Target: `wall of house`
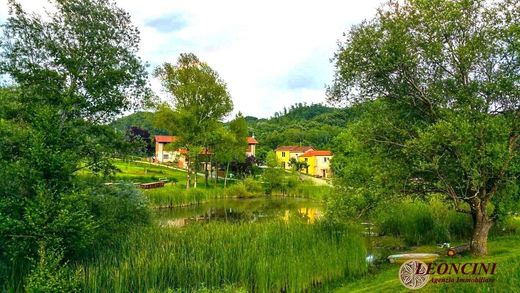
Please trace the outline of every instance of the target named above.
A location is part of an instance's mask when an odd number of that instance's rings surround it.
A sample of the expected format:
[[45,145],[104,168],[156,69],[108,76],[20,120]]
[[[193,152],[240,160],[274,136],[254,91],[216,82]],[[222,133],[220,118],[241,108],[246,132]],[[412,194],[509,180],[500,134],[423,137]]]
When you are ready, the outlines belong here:
[[302,162],[306,162],[308,166],[306,169],[301,170],[302,173],[307,174],[312,176],[316,175],[316,157],[299,157],[299,161]]
[[[177,158],[180,154],[176,151],[166,151],[164,146],[167,144],[163,143],[160,143],[156,142],[155,153],[155,155],[156,161],[161,162],[174,162]],[[166,155],[168,156],[166,158],[165,154]]]
[[246,152],[246,156],[256,156],[256,145],[254,144],[249,144]]
[[[290,169],[289,164],[290,152],[288,151],[276,151],[276,158],[279,164],[283,165],[286,169]],[[285,155],[282,154],[284,153]]]
[[[330,164],[330,160],[333,156],[317,156],[316,159],[316,173],[315,175],[321,176],[326,178],[330,177],[331,173]],[[325,171],[325,174],[322,172]]]

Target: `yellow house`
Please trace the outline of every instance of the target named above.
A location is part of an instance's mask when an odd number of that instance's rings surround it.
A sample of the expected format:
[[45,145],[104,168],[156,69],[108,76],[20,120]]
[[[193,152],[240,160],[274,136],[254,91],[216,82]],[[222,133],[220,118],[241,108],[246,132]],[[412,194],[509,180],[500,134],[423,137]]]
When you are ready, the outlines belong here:
[[330,160],[332,157],[332,152],[325,150],[310,150],[299,156],[298,159],[301,162],[307,162],[307,167],[303,170],[301,172],[309,175],[314,176],[325,178],[329,178],[332,174],[330,166]]
[[290,160],[292,158],[294,158],[298,160],[298,157],[302,155],[306,152],[309,151],[314,150],[312,147],[308,146],[281,146],[276,149],[275,148],[276,158],[278,162],[283,168],[287,169],[291,169]]

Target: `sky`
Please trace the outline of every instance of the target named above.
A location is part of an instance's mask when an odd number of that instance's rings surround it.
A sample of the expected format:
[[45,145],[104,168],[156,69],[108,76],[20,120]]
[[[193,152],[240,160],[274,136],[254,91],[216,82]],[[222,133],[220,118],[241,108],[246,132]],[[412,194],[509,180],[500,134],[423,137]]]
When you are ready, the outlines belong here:
[[[351,26],[373,17],[381,4],[381,0],[325,0],[319,1],[265,0],[239,1],[183,0],[118,0],[116,4],[130,13],[133,22],[141,31],[140,57],[150,65],[149,71],[165,62],[175,63],[180,53],[192,52],[215,69],[226,83],[234,103],[234,113],[241,112],[245,115],[267,118],[286,107],[298,103],[325,103],[325,87],[332,82],[334,67],[330,61],[338,47],[337,43]],[[19,0],[25,9],[41,13],[48,2],[42,0]],[[158,80],[151,78],[152,89],[163,99],[168,99]],[[7,0],[0,0],[0,24],[7,18]]]

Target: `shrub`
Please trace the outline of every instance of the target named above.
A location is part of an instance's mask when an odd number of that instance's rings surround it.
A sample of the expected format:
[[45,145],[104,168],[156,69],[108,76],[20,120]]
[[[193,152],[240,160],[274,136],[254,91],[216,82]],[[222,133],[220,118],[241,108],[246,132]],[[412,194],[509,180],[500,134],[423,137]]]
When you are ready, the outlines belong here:
[[264,190],[262,185],[259,181],[254,179],[254,178],[249,177],[242,181],[248,191],[251,193],[256,194],[262,194]]
[[245,183],[241,182],[239,182],[233,185],[232,185],[224,190],[224,193],[226,197],[227,197],[248,198],[253,196],[253,194],[246,187]]
[[120,238],[119,236],[124,235],[135,226],[148,224],[151,220],[151,211],[149,207],[149,200],[142,194],[141,190],[137,189],[129,182],[124,184],[99,187],[94,188],[91,193],[92,203],[92,212],[95,216],[98,227],[97,232],[97,242],[108,244]]
[[439,199],[434,198],[430,201],[426,202],[419,200],[413,201],[408,199],[406,200],[387,203],[378,207],[374,214],[376,224],[382,233],[403,238],[406,244],[411,245],[433,244],[437,243],[448,242],[467,238],[472,229],[472,223],[469,216],[459,213],[451,209]]
[[68,265],[63,263],[63,253],[58,250],[51,249],[47,249],[43,243],[41,243],[38,253],[39,259],[38,263],[28,276],[26,282],[25,290],[28,292],[40,292],[44,293],[65,292],[80,292],[80,272],[71,270]]

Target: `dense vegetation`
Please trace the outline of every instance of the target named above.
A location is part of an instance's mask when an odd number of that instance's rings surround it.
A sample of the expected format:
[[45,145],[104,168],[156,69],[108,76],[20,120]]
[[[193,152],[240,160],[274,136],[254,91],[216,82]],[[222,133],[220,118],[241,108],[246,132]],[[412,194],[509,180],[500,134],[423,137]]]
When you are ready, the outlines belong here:
[[[391,0],[373,19],[351,29],[335,55],[336,75],[328,91],[330,101],[352,105],[343,109],[317,105],[296,104],[266,120],[238,115],[230,122],[222,121],[234,108],[226,84],[212,68],[193,54],[181,54],[176,63],[165,63],[153,71],[173,100],[156,106],[156,112],[139,112],[113,121],[127,111],[147,109],[153,101],[144,64],[138,56],[139,33],[127,13],[108,0],[57,0],[47,16],[27,13],[16,1],[8,1],[10,16],[4,25],[0,45],[0,75],[8,76],[9,85],[0,88],[0,292],[110,292],[217,291],[292,292],[328,290],[339,282],[350,282],[345,289],[397,289],[396,268],[383,263],[391,252],[444,252],[434,244],[448,242],[456,244],[468,243],[479,261],[500,261],[501,273],[487,291],[518,291],[520,264],[518,245],[520,192],[519,75],[520,8],[518,0],[484,1],[411,0],[401,4]],[[289,217],[270,218],[263,213],[260,220],[187,224],[181,228],[159,223],[152,209],[197,205],[217,198],[301,197],[328,202],[325,217]],[[280,145],[306,145],[333,150],[334,187],[317,185],[281,168],[271,150]],[[123,160],[131,155],[151,154],[151,135],[159,133],[177,135],[179,139],[168,148],[185,148],[188,170]],[[256,153],[265,168],[254,168],[257,160],[245,157],[246,136],[253,133],[260,142]],[[162,180],[169,182],[163,188],[141,191],[134,184]],[[442,286],[440,290],[475,291],[482,289],[471,285]],[[224,180],[210,178],[208,166],[226,169]],[[449,261],[475,260],[463,255]],[[368,220],[369,233],[358,226]],[[374,280],[383,282],[371,288],[366,283]],[[492,239],[488,258],[487,238]],[[204,177],[204,186],[196,185]]]
[[184,292],[196,289],[220,289],[229,287],[247,292],[270,292],[274,291],[295,292],[307,290],[329,281],[360,276],[367,270],[363,240],[358,230],[343,226],[312,225],[297,223],[271,222],[267,223],[244,223],[235,225],[216,223],[204,225],[191,225],[183,229],[150,228],[132,234],[116,253],[98,255],[96,261],[85,264],[82,269],[85,273],[84,288],[85,292],[126,292],[130,291],[149,292],[162,292],[168,289],[176,289]]
[[[355,108],[335,108],[329,107],[319,104],[313,104],[309,105],[298,103],[277,113],[272,117],[267,119],[248,116],[244,117],[247,123],[248,129],[248,135],[254,135],[259,142],[256,156],[259,161],[265,162],[268,153],[281,145],[310,145],[319,149],[331,149],[334,138],[344,130],[348,122],[354,121],[359,115],[360,111]],[[155,127],[155,116],[151,113],[140,112],[120,118],[111,124],[119,130],[127,130],[133,127],[138,127],[146,130],[152,134],[163,134],[164,132]]]
[[443,1],[412,0],[403,3],[390,1],[381,8],[373,19],[352,28],[341,43],[334,59],[336,70],[334,81],[328,89],[329,101],[367,106],[361,118],[349,126],[339,139],[333,162],[338,185],[342,185],[345,196],[373,206],[375,201],[404,196],[427,197],[443,194],[446,204],[461,212],[469,215],[473,221],[472,235],[469,240],[472,252],[477,255],[486,255],[488,233],[497,220],[507,217],[518,208],[520,200],[519,184],[520,166],[520,89],[519,85],[520,63],[519,39],[520,5],[519,1]]
[[109,161],[113,155],[123,154],[131,147],[121,135],[105,124],[113,117],[147,103],[150,98],[145,67],[137,56],[139,33],[130,21],[129,15],[109,1],[99,0],[53,1],[56,7],[46,16],[28,13],[15,1],[8,1],[10,16],[2,27],[0,47],[0,74],[9,76],[10,86],[0,91],[0,291],[73,292],[77,289],[77,275],[66,264],[86,257],[98,247],[109,247],[117,235],[125,235],[129,229],[150,222],[147,200],[132,187],[104,187],[99,180],[86,181],[77,173],[84,168],[98,174],[109,174],[113,168]]
[[260,161],[265,162],[268,152],[273,150],[280,145],[309,145],[319,149],[331,149],[334,138],[344,130],[348,122],[353,120],[356,116],[356,112],[351,109],[332,108],[319,104],[306,105],[301,103],[292,106],[268,119],[258,119],[254,117],[246,117],[250,131],[254,134],[259,143],[257,147],[257,157]]

